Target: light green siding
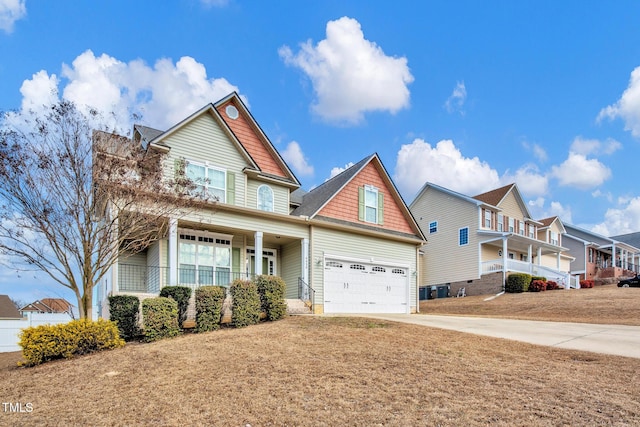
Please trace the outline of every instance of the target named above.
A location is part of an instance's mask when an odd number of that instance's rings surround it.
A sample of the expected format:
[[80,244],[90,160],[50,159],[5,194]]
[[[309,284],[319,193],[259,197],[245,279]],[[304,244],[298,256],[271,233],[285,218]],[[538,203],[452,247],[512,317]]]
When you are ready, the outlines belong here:
[[213,117],[209,114],[203,114],[162,141],[171,148],[169,154],[164,163],[165,178],[171,180],[175,175],[175,160],[184,159],[203,163],[207,162],[210,166],[224,169],[234,174],[235,195],[227,198],[234,201],[234,205],[245,206],[245,196],[246,190],[243,169],[249,165],[237,146],[228,136]]
[[[433,188],[428,188],[411,204],[411,210],[419,225],[426,235],[427,243],[423,248],[424,254],[422,258],[420,285],[433,285],[459,281],[476,279],[480,277],[479,264],[480,255],[479,238],[477,234],[479,209],[476,205],[464,200]],[[469,243],[464,246],[459,246],[459,230],[464,227],[469,227]],[[433,221],[437,221],[437,232],[429,233],[429,223]]]
[[374,262],[403,264],[409,267],[409,284],[410,288],[409,303],[412,311],[416,310],[416,273],[417,261],[416,246],[409,243],[397,242],[375,237],[356,234],[314,226],[312,232],[310,261],[312,265],[312,281],[315,292],[315,304],[322,304],[324,300],[323,286],[324,276],[323,260],[325,256],[339,256],[366,260]]
[[246,207],[257,209],[258,204],[257,195],[258,188],[262,185],[268,185],[273,190],[274,198],[274,213],[289,214],[289,190],[287,187],[279,186],[275,184],[256,180],[249,179],[247,183],[247,200]]
[[286,298],[294,299],[298,298],[298,278],[302,276],[301,269],[302,246],[301,241],[295,241],[281,247],[280,254],[281,254],[280,275],[286,284]]

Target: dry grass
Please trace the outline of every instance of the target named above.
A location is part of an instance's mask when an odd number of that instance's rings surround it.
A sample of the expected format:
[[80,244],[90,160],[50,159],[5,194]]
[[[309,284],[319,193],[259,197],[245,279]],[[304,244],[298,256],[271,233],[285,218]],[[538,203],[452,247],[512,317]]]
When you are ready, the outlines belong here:
[[33,368],[1,368],[0,395],[5,402],[32,403],[32,413],[0,413],[0,425],[145,425],[304,426],[367,425],[494,426],[640,425],[640,360],[555,349],[456,332],[362,318],[320,317],[290,317],[284,320],[236,330],[226,329],[201,335],[191,334],[151,344],[129,344],[125,348],[68,360],[52,362]]
[[516,294],[506,294],[486,302],[487,296],[476,296],[461,298],[436,299],[421,302],[419,311],[423,314],[437,314],[500,317],[518,319],[607,324],[616,324],[640,326],[640,288],[619,288],[615,285],[607,285],[593,288],[574,290],[556,290],[537,293],[531,292]]

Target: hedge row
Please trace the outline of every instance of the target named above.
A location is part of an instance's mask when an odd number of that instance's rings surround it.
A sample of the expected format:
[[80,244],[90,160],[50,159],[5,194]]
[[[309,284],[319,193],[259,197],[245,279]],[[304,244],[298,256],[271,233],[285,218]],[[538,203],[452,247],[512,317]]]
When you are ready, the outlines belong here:
[[82,319],[83,320],[75,320],[65,324],[47,325],[25,328],[20,334],[19,344],[22,348],[22,353],[27,365],[31,366],[40,364],[54,359],[67,358],[103,350],[121,347],[125,345],[125,341],[120,337],[118,328],[114,322],[101,319],[94,321]]

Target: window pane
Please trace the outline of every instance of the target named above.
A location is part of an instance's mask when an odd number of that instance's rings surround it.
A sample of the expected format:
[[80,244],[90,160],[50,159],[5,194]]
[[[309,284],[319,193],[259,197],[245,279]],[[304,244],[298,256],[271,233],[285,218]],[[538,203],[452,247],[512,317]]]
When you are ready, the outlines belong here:
[[377,192],[371,190],[365,189],[365,205],[368,207],[377,207],[377,202],[378,204],[377,197]]
[[273,190],[268,186],[264,185],[259,187],[258,192],[258,209],[266,211],[273,211]]
[[230,267],[231,263],[231,255],[230,257],[231,252],[230,248],[215,247],[216,257],[216,267]]
[[225,172],[213,169],[208,170],[209,174],[210,186],[220,189],[224,190],[225,188]]
[[464,245],[468,244],[468,228],[464,228],[459,230],[459,245]]
[[212,285],[214,284],[213,277],[213,271],[214,271],[213,267],[207,266],[199,266],[198,271],[198,284],[203,285]]
[[186,174],[188,178],[192,180],[201,184],[205,182],[206,176],[205,171],[205,167],[197,165],[192,164],[188,164],[186,168]]
[[377,223],[377,210],[378,209],[367,206],[366,209],[366,214],[365,221],[373,223]]

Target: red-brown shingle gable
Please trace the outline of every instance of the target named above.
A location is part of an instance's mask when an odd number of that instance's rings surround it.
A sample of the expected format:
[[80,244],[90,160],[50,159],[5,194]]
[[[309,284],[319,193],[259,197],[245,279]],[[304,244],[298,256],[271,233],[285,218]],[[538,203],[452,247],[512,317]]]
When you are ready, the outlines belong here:
[[346,184],[318,213],[318,215],[356,223],[360,222],[358,216],[358,188],[365,185],[371,185],[376,187],[384,196],[384,218],[383,225],[377,226],[383,229],[412,234],[417,234],[410,224],[394,196],[395,191],[389,188],[386,182],[382,177],[383,173],[375,163],[369,162],[363,169]]
[[497,189],[495,189],[472,197],[482,202],[493,206],[497,206],[504,198],[513,187],[516,184],[510,184]]
[[[289,179],[290,177],[275,158],[262,139],[256,132],[254,128],[251,124],[251,120],[247,118],[243,112],[244,108],[239,105],[233,97],[226,102],[216,106],[216,108],[222,118],[261,170],[263,172]],[[227,116],[225,110],[228,105],[233,105],[239,112],[237,119],[232,119]]]

